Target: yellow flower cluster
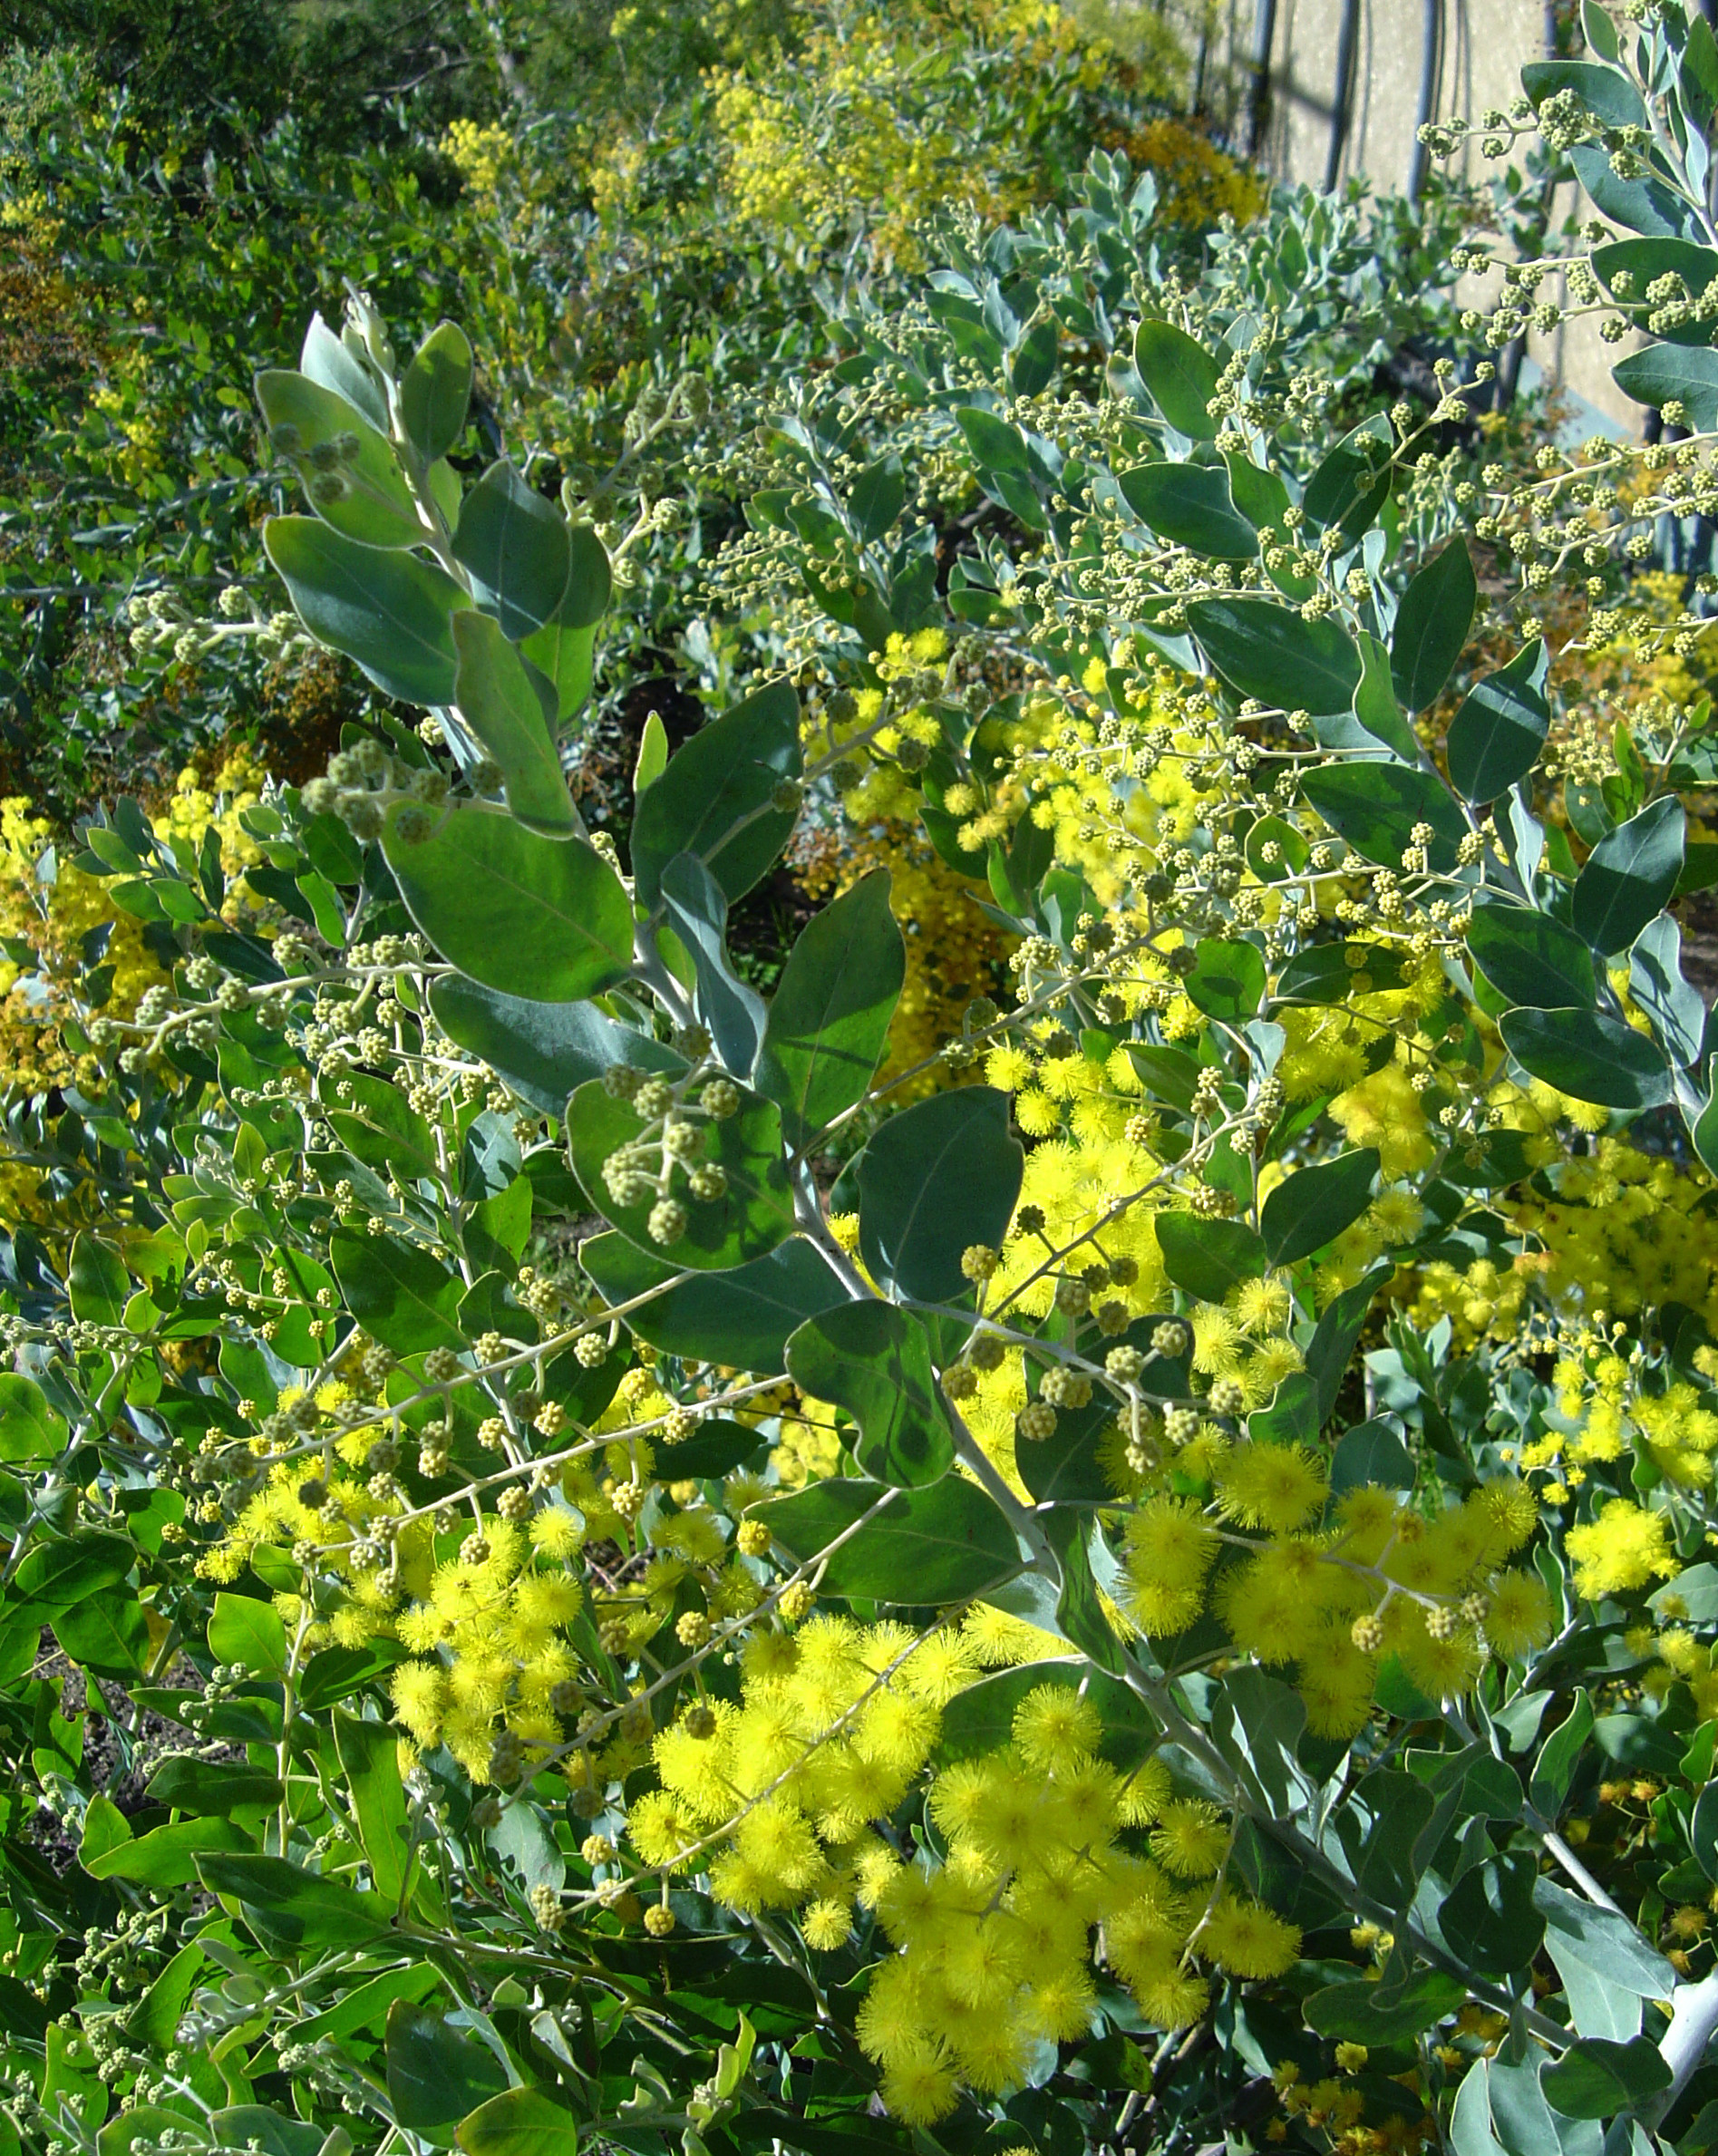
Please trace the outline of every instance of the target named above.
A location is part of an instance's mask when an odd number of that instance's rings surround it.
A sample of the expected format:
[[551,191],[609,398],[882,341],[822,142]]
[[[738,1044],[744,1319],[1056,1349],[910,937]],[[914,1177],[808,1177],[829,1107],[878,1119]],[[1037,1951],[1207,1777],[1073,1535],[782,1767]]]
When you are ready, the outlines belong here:
[[861,2044],[884,2070],[884,2100],[908,2123],[927,2124],[952,2108],[963,2086],[993,2093],[1021,2083],[1032,2046],[1083,2034],[1095,2005],[1094,1947],[1160,2027],[1180,2027],[1202,2013],[1208,1995],[1198,1959],[1247,1978],[1283,1973],[1299,1955],[1296,1928],[1225,1884],[1230,1831],[1213,1806],[1174,1795],[1168,1772],[1156,1760],[1136,1760],[1125,1772],[1101,1757],[1102,1722],[1069,1663],[1050,1666],[1014,1708],[1009,1743],[944,1764],[931,1778],[927,1802],[942,1843],[940,1858],[907,1856],[876,1831],[932,1760],[946,1705],[991,1660],[1014,1660],[1017,1622],[978,1609],[962,1628],[926,1632],[816,1617],[796,1634],[759,1633],[746,1647],[743,1699],[697,1706],[655,1740],[659,1789],[632,1802],[627,1833],[641,1861],[665,1871],[704,1863],[716,1897],[738,1910],[792,1909],[810,1947],[833,1950],[851,1936],[858,1910],[872,1915],[896,1950],[877,1967],[858,2022]]
[[715,122],[725,157],[728,186],[742,217],[810,240],[843,223],[862,219],[874,255],[909,269],[920,264],[914,230],[929,215],[964,205],[987,220],[1003,221],[1026,207],[1032,183],[1019,163],[1017,142],[977,140],[971,131],[972,113],[982,107],[959,72],[927,69],[924,55],[958,28],[970,42],[969,64],[1028,83],[1052,65],[1061,70],[1070,88],[1096,86],[1111,63],[1104,46],[1085,44],[1077,24],[1044,0],[898,0],[891,6],[862,10],[824,5],[786,76],[736,70],[715,76]]
[[[79,869],[63,849],[51,849],[52,826],[20,797],[0,801],[0,937],[25,945],[36,955],[33,966],[0,954],[0,1084],[34,1093],[70,1077],[75,1062],[62,1044],[58,1030],[73,1002],[83,938],[98,927],[109,929],[104,962],[114,968],[105,1009],[114,1016],[130,1016],[144,990],[165,977],[134,917],[114,905],[107,880]],[[227,753],[210,782],[189,765],[181,772],[171,794],[155,811],[155,830],[183,866],[193,872],[205,831],[213,827],[218,835],[223,869],[230,879],[262,857],[239,823],[240,813],[257,801],[267,775],[243,745]],[[233,892],[232,903],[243,905],[248,894]]]
[[1269,200],[1269,182],[1219,150],[1196,125],[1180,117],[1166,116],[1152,120],[1110,144],[1125,151],[1134,165],[1154,173],[1160,190],[1157,216],[1166,222],[1197,229],[1211,227],[1226,215],[1245,225],[1259,215]]
[[493,197],[514,160],[515,142],[510,131],[497,123],[480,123],[469,119],[456,119],[447,128],[439,145],[442,153],[454,164],[472,193],[479,197]]
[[[1390,1491],[1368,1485],[1345,1493],[1328,1529],[1314,1525],[1325,1496],[1324,1462],[1305,1448],[1228,1444],[1207,1438],[1189,1467],[1215,1496],[1210,1509],[1196,1497],[1160,1493],[1145,1498],[1126,1522],[1126,1613],[1148,1636],[1175,1636],[1212,1607],[1235,1646],[1268,1666],[1293,1666],[1312,1729],[1321,1736],[1351,1737],[1370,1714],[1381,1656],[1395,1654],[1420,1688],[1433,1699],[1461,1695],[1472,1685],[1490,1649],[1516,1656],[1548,1637],[1553,1623],[1548,1594],[1535,1574],[1504,1567],[1534,1530],[1538,1511],[1530,1491],[1519,1481],[1493,1481],[1429,1518]],[[1272,1531],[1275,1539],[1260,1546],[1221,1529],[1222,1518]]]

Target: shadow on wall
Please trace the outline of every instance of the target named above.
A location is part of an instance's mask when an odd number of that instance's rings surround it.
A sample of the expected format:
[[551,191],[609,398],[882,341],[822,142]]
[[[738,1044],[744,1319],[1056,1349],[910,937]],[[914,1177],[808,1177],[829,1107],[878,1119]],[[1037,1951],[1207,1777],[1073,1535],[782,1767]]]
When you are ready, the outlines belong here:
[[[1520,67],[1537,59],[1579,54],[1581,41],[1576,0],[1228,0],[1208,58],[1212,78],[1224,74],[1238,86],[1230,123],[1238,141],[1273,179],[1329,189],[1360,178],[1378,191],[1404,190],[1412,197],[1423,186],[1429,160],[1418,130],[1432,119],[1459,117],[1476,121],[1487,108],[1508,107],[1520,92]],[[1553,381],[1583,407],[1582,424],[1634,436],[1640,431],[1641,409],[1622,396],[1610,377],[1616,353],[1601,345],[1589,321],[1531,340],[1513,362]],[[1454,168],[1476,181],[1489,170],[1472,137]],[[1554,223],[1577,206],[1588,216],[1592,209],[1571,186],[1567,198],[1546,204]],[[1717,24],[1718,0],[1694,0]]]

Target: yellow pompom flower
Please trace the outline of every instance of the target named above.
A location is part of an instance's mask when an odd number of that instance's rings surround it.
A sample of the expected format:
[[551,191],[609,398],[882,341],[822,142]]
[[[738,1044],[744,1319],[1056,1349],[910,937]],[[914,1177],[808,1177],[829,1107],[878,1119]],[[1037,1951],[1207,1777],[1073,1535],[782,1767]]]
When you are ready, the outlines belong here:
[[1096,1704],[1069,1686],[1044,1684],[1030,1692],[1016,1709],[1013,1720],[1013,1736],[1022,1754],[1029,1764],[1046,1772],[1064,1770],[1088,1759],[1097,1749],[1102,1732]]
[[1218,1468],[1215,1478],[1219,1507],[1225,1516],[1250,1528],[1286,1534],[1298,1528],[1322,1508],[1327,1491],[1327,1476],[1323,1462],[1307,1447],[1251,1443],[1232,1447]]
[[1227,1892],[1219,1897],[1195,1941],[1201,1952],[1229,1975],[1247,1979],[1260,1979],[1285,1974],[1300,1957],[1301,1930],[1260,1903]]
[[1608,1500],[1595,1521],[1570,1529],[1565,1544],[1575,1567],[1575,1584],[1577,1593],[1588,1599],[1639,1588],[1655,1578],[1670,1576],[1677,1568],[1669,1542],[1669,1523],[1665,1514],[1648,1511],[1625,1499],[1617,1498]]
[[1518,1658],[1548,1641],[1555,1629],[1556,1614],[1548,1588],[1536,1573],[1517,1569],[1500,1573],[1491,1585],[1483,1628],[1487,1639],[1495,1652],[1509,1659]]
[[1126,1612],[1148,1636],[1161,1636],[1186,1629],[1199,1615],[1204,1604],[1206,1580],[1219,1547],[1216,1534],[1191,1500],[1158,1494],[1145,1500],[1131,1517],[1126,1526]]

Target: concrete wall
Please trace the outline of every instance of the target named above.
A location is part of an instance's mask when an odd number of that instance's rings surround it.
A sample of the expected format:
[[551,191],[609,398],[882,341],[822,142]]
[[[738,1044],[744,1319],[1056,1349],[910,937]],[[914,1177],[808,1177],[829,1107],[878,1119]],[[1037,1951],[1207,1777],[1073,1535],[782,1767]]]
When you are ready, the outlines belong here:
[[[1521,64],[1547,54],[1554,6],[1546,0],[1360,0],[1353,9],[1352,94],[1335,171],[1338,180],[1363,175],[1380,191],[1406,188],[1414,169],[1430,23],[1436,62],[1431,117],[1477,119],[1487,107],[1507,107],[1519,92]],[[1322,187],[1329,177],[1342,30],[1351,0],[1276,0],[1268,103],[1257,151],[1260,162],[1276,177]],[[1637,434],[1645,414],[1616,388],[1609,371],[1623,348],[1601,345],[1593,319],[1584,319],[1551,336],[1529,338],[1529,356],[1589,409],[1577,408],[1575,432],[1587,432],[1601,418],[1617,432]],[[1234,82],[1246,85],[1257,48],[1259,0],[1221,0],[1216,37]],[[1491,170],[1472,140],[1451,167],[1477,180]],[[1248,139],[1245,87],[1237,139]],[[1470,304],[1482,304],[1491,294],[1474,289]],[[1558,204],[1558,217],[1577,203]]]

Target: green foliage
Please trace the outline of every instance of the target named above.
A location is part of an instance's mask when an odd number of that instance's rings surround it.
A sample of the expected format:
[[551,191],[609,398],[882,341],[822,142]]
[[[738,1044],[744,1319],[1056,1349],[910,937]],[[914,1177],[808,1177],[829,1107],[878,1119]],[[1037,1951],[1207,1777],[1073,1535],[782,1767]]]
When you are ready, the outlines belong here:
[[[732,412],[682,386],[691,345],[647,332],[652,398],[539,387],[555,309],[609,288],[558,256],[524,131],[451,138],[468,189],[403,313],[428,339],[402,368],[373,296],[257,382],[270,450],[305,479],[307,513],[237,473],[222,561],[280,572],[297,626],[253,607],[240,644],[343,652],[380,692],[307,776],[244,811],[245,868],[127,800],[83,826],[75,862],[105,907],[54,1007],[67,1083],[6,1106],[0,1636],[6,2132],[33,2151],[443,2149],[691,2156],[1215,2145],[1449,2142],[1462,2156],[1696,2149],[1718,2087],[1712,1947],[1718,1284],[1710,1180],[1666,1156],[1716,1156],[1706,1004],[1689,976],[1688,827],[1717,778],[1703,701],[1590,746],[1550,665],[1552,551],[1615,598],[1637,525],[1708,499],[1698,447],[1680,494],[1597,485],[1621,453],[1477,465],[1451,358],[1422,403],[1374,410],[1376,350],[1451,331],[1453,193],[1423,212],[1291,196],[1195,248],[1123,158],[1092,159],[1072,207],[908,234],[814,296],[853,230],[848,197],[802,205],[768,265]],[[1694,247],[1718,45],[1669,5],[1629,44],[1590,7],[1589,58],[1529,74],[1548,142],[1644,245]],[[1068,111],[1087,94],[1058,22],[971,11],[950,63],[901,95],[907,141],[1000,80],[961,142],[1021,125],[1020,37]],[[599,669],[683,635],[701,724],[641,723],[628,821],[575,783]],[[737,62],[715,30],[651,10],[615,24],[627,71]],[[746,943],[791,848],[831,893],[780,952]],[[589,41],[580,13],[502,54],[525,101]],[[961,986],[946,1039],[898,1057],[936,964]],[[1568,270],[1598,288],[1704,262],[1600,249]],[[678,427],[696,543],[650,508]],[[659,321],[676,306],[685,227],[639,273]],[[373,196],[340,238],[413,274]],[[285,131],[257,149],[255,194],[315,166]],[[119,938],[153,957],[160,986],[112,1000]],[[495,249],[467,343],[450,306],[481,245]],[[826,121],[857,89],[835,73],[788,115]],[[240,306],[222,359],[279,360]],[[112,582],[159,562],[158,536],[127,529]],[[1005,957],[967,979],[960,939],[981,922]],[[188,525],[187,612],[218,558]]]

